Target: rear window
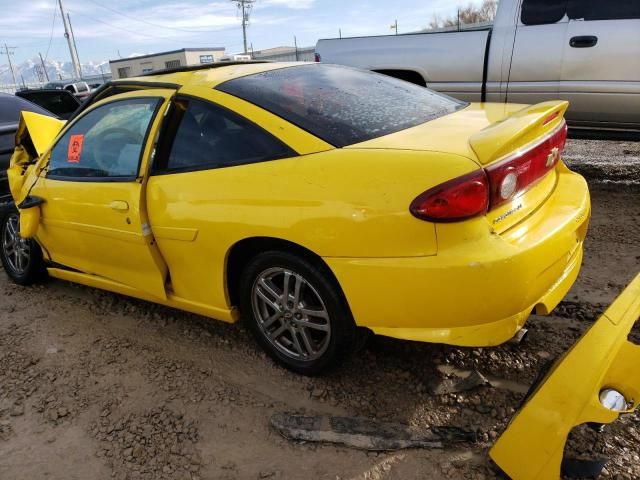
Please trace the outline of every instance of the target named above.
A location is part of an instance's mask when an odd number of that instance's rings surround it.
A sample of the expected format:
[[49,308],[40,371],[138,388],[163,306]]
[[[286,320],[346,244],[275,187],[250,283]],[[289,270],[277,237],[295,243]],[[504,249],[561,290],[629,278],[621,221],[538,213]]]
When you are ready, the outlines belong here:
[[18,123],[19,121],[21,111],[28,111],[50,116],[52,116],[52,113],[22,98],[11,95],[0,94],[0,124],[11,123]]
[[522,23],[526,25],[536,25],[557,23],[564,18],[567,10],[567,0],[524,0],[522,4],[521,17]]
[[341,147],[361,142],[415,126],[453,112],[464,107],[465,103],[416,85],[380,74],[336,65],[310,64],[273,70],[234,79],[218,85],[217,89],[238,97],[261,107],[312,133],[330,144]]

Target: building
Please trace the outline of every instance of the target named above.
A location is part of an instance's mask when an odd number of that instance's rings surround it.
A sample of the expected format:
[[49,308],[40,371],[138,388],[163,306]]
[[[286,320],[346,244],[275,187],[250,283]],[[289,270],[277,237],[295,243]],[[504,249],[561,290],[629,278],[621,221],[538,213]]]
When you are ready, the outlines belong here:
[[137,76],[154,71],[185,66],[191,66],[212,63],[219,61],[225,54],[225,47],[212,47],[210,48],[185,48],[178,50],[171,51],[114,60],[110,60],[109,63],[113,79],[119,79]]
[[273,48],[261,50],[252,51],[252,58],[256,60],[279,61],[287,62],[288,61],[314,61],[315,47],[299,47],[282,46]]

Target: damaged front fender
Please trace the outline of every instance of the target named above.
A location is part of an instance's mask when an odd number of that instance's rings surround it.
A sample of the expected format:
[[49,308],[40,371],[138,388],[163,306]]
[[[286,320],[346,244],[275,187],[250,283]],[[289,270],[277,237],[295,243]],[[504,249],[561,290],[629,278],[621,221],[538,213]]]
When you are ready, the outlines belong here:
[[627,402],[624,412],[631,412],[637,408],[640,401],[640,347],[627,340],[629,333],[640,316],[640,276],[639,274],[623,292],[573,347],[560,358],[517,413],[490,452],[490,456],[503,471],[515,480],[559,479],[565,443],[570,432],[576,426],[589,422],[609,424],[618,418],[620,413],[604,407],[600,400],[602,390],[613,389],[623,394]]
[[[7,171],[10,191],[15,202],[20,203],[26,196],[27,192],[23,192],[23,186],[32,168],[36,166],[38,161],[48,150],[66,122],[49,116],[23,111],[21,115],[15,141],[16,146],[10,161],[10,165]],[[38,173],[42,169],[40,166]]]

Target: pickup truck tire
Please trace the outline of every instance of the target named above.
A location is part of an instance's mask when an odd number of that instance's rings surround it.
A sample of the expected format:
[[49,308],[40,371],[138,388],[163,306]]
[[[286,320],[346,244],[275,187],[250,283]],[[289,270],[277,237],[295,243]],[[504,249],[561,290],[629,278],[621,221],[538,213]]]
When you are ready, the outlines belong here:
[[14,210],[4,215],[0,223],[0,259],[5,271],[12,281],[20,285],[29,285],[43,280],[46,276],[46,270],[42,254],[42,250],[35,240],[21,238],[19,234],[19,213]]
[[240,309],[243,319],[261,347],[279,364],[295,372],[306,375],[317,375],[342,363],[353,350],[357,340],[358,332],[349,309],[337,283],[325,266],[304,257],[281,251],[266,251],[255,256],[243,270],[239,284]]

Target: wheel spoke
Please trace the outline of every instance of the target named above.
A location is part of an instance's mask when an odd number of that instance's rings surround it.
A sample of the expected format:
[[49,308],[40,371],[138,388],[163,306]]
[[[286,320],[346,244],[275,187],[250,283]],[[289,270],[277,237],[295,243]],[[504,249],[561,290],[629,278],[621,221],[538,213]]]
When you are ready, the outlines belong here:
[[312,346],[312,339],[308,337],[310,336],[305,328],[300,328],[299,331],[306,349],[310,355],[312,355],[316,353],[316,349]]
[[280,335],[285,332],[288,328],[285,324],[282,325],[272,332],[268,333],[272,340],[277,340]]
[[269,284],[269,282],[263,278],[261,278],[259,282],[260,287],[271,297],[271,300],[277,303],[281,298],[282,295],[277,290],[274,286]]
[[295,276],[294,295],[294,301],[293,299],[294,306],[295,311],[299,308],[300,302],[301,301],[300,297],[303,281],[302,277],[298,275]]
[[290,331],[292,338],[294,346],[299,355],[306,357],[310,352],[306,353],[303,348],[298,338],[296,329],[292,327],[290,327]]
[[289,302],[289,288],[290,284],[291,272],[285,270],[284,274],[282,299],[283,303],[288,302]]
[[265,320],[263,321],[262,326],[264,329],[268,328],[276,321],[281,318],[282,314],[281,310],[277,310],[276,312]]
[[258,288],[255,289],[258,296],[267,304],[272,308],[276,310],[280,310],[279,301],[279,295],[261,278]]
[[300,308],[298,311],[304,315],[310,317],[321,318],[326,320],[330,319],[327,313],[324,309],[318,310],[311,309],[305,308]]
[[299,319],[295,321],[299,326],[304,328],[308,328],[325,332],[329,332],[330,328],[328,324],[320,324],[312,322],[307,319]]
[[15,240],[16,234],[17,234],[15,222],[13,219],[12,219],[7,222],[7,228],[11,237]]

